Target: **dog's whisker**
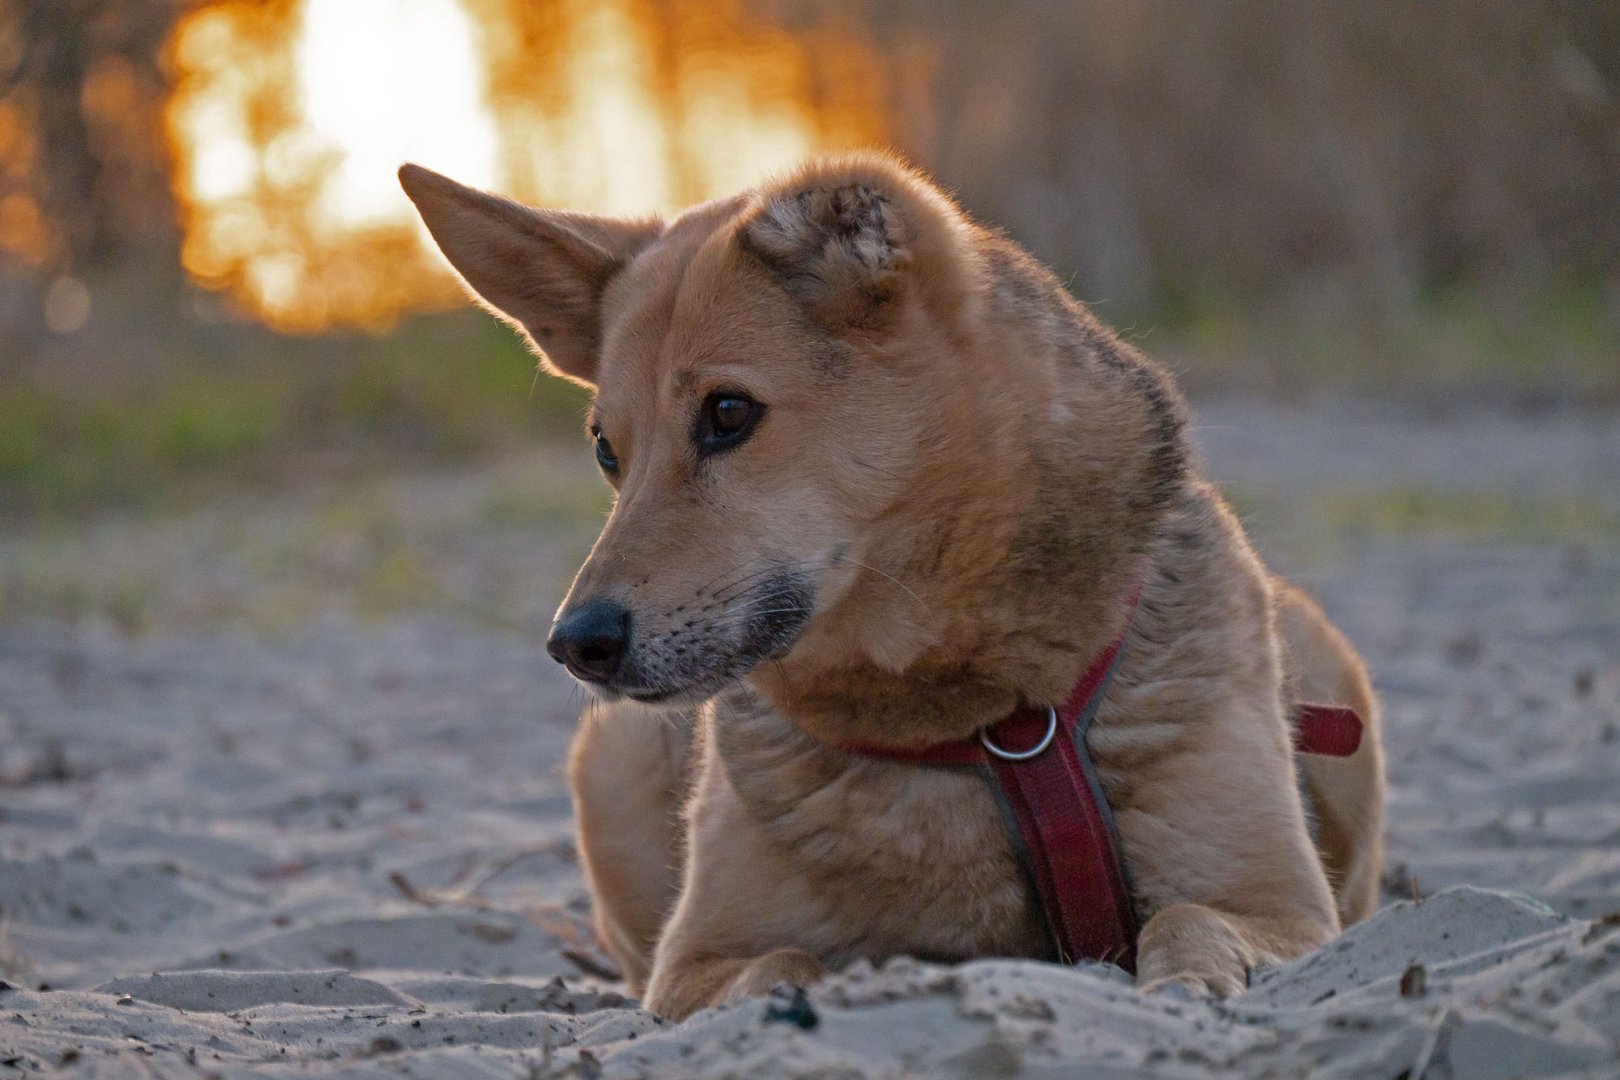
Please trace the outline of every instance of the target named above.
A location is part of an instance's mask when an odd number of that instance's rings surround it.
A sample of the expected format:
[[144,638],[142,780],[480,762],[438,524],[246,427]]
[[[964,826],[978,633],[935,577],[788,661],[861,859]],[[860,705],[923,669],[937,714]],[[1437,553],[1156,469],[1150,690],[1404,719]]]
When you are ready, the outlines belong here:
[[766,604],[773,603],[793,603],[797,595],[794,590],[784,589],[773,589],[739,601],[734,605],[727,605],[724,610],[724,614],[729,615]]
[[[735,626],[742,622],[744,616],[753,617],[769,614],[793,612],[812,614],[814,607],[795,602],[800,598],[796,593],[778,591],[752,598],[735,606],[726,608],[717,622],[724,621],[724,625]],[[785,604],[786,606],[773,611],[759,610],[769,604]]]
[[891,574],[867,563],[856,560],[846,558],[842,560],[846,564],[870,571],[887,579],[909,595],[930,615],[933,615],[927,604],[915,591]]
[[774,563],[769,563],[760,570],[744,576],[715,591],[714,596],[718,602],[724,603],[734,598],[742,591],[759,580],[779,571],[780,567]]
[[[738,582],[757,575],[758,571],[748,571],[748,567],[754,564],[755,560],[750,560],[716,575],[703,585],[698,588],[697,593],[701,595],[712,590],[721,591],[734,587]],[[731,576],[732,580],[725,585],[715,588],[717,583]],[[770,565],[767,561],[765,569],[769,569]]]
[[712,594],[714,603],[718,605],[724,605],[732,602],[745,595],[762,580],[767,578],[770,573],[774,572],[774,568],[770,568],[750,575],[728,585],[722,590],[718,590]]
[[[747,625],[749,621],[755,618],[779,614],[801,614],[808,615],[813,614],[813,609],[800,606],[792,606],[765,610],[753,610],[735,613],[728,613],[728,627],[733,628]],[[746,616],[746,618],[736,617],[737,616]]]
[[717,617],[721,619],[728,619],[760,607],[772,604],[795,604],[802,598],[793,591],[774,590],[770,592],[747,596],[743,599],[727,602]]
[[774,668],[787,697],[789,708],[791,710],[796,697],[788,677],[786,669],[779,659],[773,659],[769,661]]

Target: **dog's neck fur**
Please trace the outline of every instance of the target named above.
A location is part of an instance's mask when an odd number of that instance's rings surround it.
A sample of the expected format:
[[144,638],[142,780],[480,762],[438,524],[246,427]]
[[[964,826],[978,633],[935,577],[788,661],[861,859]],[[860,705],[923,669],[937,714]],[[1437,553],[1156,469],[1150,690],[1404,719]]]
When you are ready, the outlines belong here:
[[[945,404],[953,422],[972,432],[924,462],[907,500],[939,507],[939,517],[921,531],[913,524],[876,527],[866,548],[852,554],[864,565],[853,586],[815,621],[788,656],[758,668],[748,681],[798,728],[823,742],[918,746],[967,736],[1023,705],[1062,702],[1087,664],[1121,632],[1138,565],[1188,474],[1181,403],[1165,374],[1108,333],[1043,270],[1012,246],[989,237],[985,272],[993,275],[996,301],[979,332],[1001,338],[1008,370],[995,373],[995,394]],[[959,487],[961,475],[974,475],[981,497],[969,508],[932,489]],[[982,374],[957,383],[971,390],[990,381]],[[1032,497],[1029,472],[1042,478]]]

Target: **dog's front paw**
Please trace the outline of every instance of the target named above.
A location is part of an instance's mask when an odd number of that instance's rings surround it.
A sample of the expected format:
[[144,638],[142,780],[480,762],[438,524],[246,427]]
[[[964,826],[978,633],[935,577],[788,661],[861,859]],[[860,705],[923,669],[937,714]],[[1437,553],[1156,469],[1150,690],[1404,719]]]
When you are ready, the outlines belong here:
[[753,959],[734,977],[725,999],[731,1001],[767,994],[780,985],[807,987],[820,979],[826,972],[820,960],[802,949],[784,948]]
[[1247,971],[1252,960],[1251,951],[1231,925],[1214,910],[1200,905],[1182,904],[1163,909],[1146,922],[1138,941],[1137,986],[1150,992],[1176,988],[1195,997],[1223,998],[1241,993],[1247,986]]
[[1246,986],[1246,980],[1234,978],[1228,973],[1201,973],[1186,971],[1178,974],[1156,978],[1148,981],[1138,980],[1139,988],[1149,993],[1162,993],[1187,1001],[1198,1000],[1220,999],[1240,993]]
[[644,1003],[645,1007],[656,1014],[678,1021],[703,1008],[766,994],[781,984],[806,988],[825,974],[821,961],[800,949],[780,949],[754,958],[711,957],[707,958],[679,957],[666,960],[654,969]]

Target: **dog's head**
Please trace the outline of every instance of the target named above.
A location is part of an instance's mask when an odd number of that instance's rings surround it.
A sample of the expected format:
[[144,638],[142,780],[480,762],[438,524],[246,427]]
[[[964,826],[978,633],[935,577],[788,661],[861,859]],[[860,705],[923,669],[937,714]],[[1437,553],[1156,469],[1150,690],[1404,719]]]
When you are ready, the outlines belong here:
[[1005,238],[977,227],[925,178],[885,156],[865,154],[817,162],[758,190],[695,208],[667,222],[618,220],[524,207],[407,165],[400,178],[444,252],[476,295],[528,337],[551,370],[595,389],[588,427],[597,460],[617,495],[613,513],[555,620],[548,647],[576,676],[607,695],[683,705],[705,699],[744,676],[808,730],[832,737],[951,737],[1023,701],[1061,700],[1087,657],[1113,634],[1133,555],[1143,551],[1185,473],[1179,400],[1164,374],[1102,328],[1047,272]]
[[[961,359],[957,328],[971,303],[965,219],[927,182],[884,157],[868,155],[821,163],[759,191],[699,207],[667,222],[621,220],[528,208],[408,165],[399,177],[443,251],[477,296],[527,335],[551,370],[595,389],[587,427],[596,458],[617,495],[612,515],[557,616],[547,647],[576,676],[604,694],[672,704],[700,700],[795,647],[817,616],[838,604],[862,570],[876,570],[872,549],[879,522],[917,492],[919,471],[938,468],[971,425],[962,402],[939,388],[977,380],[939,377]],[[891,627],[877,649],[906,649]]]

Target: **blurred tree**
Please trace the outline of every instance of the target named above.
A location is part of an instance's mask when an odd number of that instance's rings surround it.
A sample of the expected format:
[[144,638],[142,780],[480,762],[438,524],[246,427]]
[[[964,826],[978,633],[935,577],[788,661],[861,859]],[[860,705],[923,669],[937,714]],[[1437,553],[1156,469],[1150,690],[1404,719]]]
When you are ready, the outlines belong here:
[[178,281],[178,228],[168,181],[168,161],[161,116],[168,86],[161,66],[162,49],[186,0],[3,0],[0,4],[0,251],[41,276],[85,275],[136,265],[152,284]]
[[[1321,0],[1186,3],[1181,0],[1028,0],[1012,5],[956,0],[839,0],[840,9],[875,32],[891,61],[896,142],[958,189],[970,208],[1002,224],[1067,274],[1082,297],[1112,302],[1115,311],[1212,303],[1254,308],[1266,300],[1297,309],[1337,304],[1358,317],[1398,314],[1429,293],[1459,288],[1523,297],[1602,284],[1620,311],[1620,3],[1561,0],[1392,0],[1370,5]],[[825,18],[826,0],[758,0],[797,26]]]

